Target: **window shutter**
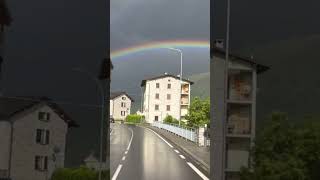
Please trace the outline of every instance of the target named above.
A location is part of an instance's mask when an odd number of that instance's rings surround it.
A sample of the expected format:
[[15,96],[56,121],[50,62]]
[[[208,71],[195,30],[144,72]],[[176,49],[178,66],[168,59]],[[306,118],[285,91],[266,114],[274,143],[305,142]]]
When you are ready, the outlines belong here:
[[37,129],[36,132],[36,143],[41,143],[41,138],[42,140],[41,135],[42,137],[42,131],[39,129]]
[[45,144],[49,144],[50,137],[50,133],[48,129],[46,132],[46,139]]
[[44,158],[44,168],[42,169],[47,170],[48,168],[48,157],[46,155]]
[[49,121],[50,119],[50,113],[47,113],[47,119],[45,120]]

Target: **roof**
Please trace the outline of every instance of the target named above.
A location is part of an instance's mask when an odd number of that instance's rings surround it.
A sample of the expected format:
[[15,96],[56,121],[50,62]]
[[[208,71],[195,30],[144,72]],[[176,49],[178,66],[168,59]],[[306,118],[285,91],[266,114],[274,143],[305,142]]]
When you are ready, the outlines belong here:
[[[163,78],[170,77],[177,79],[181,80],[180,79],[180,77],[170,74],[164,74],[162,75],[153,77],[144,79],[143,81],[142,79],[141,86],[145,86],[146,82],[147,81],[159,79]],[[187,79],[182,78],[182,80],[191,84],[191,86],[194,82],[191,81]]]
[[4,0],[0,0],[0,25],[4,25],[8,26],[10,25],[12,20],[11,16],[7,7],[6,1]]
[[134,102],[134,99],[131,97],[125,92],[111,92],[110,95],[110,99],[114,99],[122,95],[126,95],[129,99],[131,99],[132,102]]
[[[244,62],[249,63],[257,67],[257,73],[261,73],[271,68],[269,67],[258,63],[252,58],[245,57],[233,54],[230,54],[229,56],[231,60],[239,60]],[[222,57],[224,60],[225,58],[225,54],[226,54],[225,50],[215,47],[213,48],[211,48],[211,56],[215,56]]]
[[62,119],[67,123],[69,127],[78,127],[78,124],[74,121],[67,115],[65,111],[56,104],[51,102],[49,98],[43,97],[37,98],[39,97],[0,97],[0,120],[8,120],[13,116],[31,108],[42,103],[46,104],[47,105],[54,110],[55,113],[59,115],[61,119]]

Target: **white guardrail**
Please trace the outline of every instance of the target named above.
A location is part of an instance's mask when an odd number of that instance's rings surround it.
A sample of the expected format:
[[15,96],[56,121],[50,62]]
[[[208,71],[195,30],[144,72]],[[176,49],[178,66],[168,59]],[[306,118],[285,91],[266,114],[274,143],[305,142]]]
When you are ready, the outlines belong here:
[[194,129],[190,128],[184,128],[177,126],[179,125],[170,124],[166,124],[159,122],[155,122],[151,124],[151,126],[166,130],[170,132],[180,136],[191,141],[196,142],[197,142],[196,133]]

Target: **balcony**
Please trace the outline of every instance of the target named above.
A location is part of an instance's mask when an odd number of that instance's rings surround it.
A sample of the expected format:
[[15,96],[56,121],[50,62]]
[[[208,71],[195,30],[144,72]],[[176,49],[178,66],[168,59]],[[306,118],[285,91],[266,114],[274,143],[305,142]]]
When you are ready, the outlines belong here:
[[251,137],[251,106],[248,104],[229,104],[228,106],[229,108],[228,113],[227,132],[228,136],[233,137]]
[[189,84],[183,84],[181,87],[181,94],[189,94],[190,90],[189,88]]
[[252,87],[252,74],[249,72],[243,72],[239,71],[241,72],[230,72],[229,76],[229,80],[228,85],[229,86],[228,99],[235,101],[251,101],[252,99],[253,88]]
[[181,103],[180,101],[181,105],[189,105],[189,97],[187,96],[182,96],[181,99]]

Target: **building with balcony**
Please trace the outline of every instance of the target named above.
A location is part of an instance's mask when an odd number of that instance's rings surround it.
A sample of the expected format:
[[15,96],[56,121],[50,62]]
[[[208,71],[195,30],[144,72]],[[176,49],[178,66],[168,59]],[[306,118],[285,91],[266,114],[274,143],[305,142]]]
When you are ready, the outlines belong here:
[[143,95],[143,107],[142,112],[145,116],[145,120],[149,123],[156,121],[162,122],[166,116],[170,115],[178,120],[181,117],[182,120],[187,115],[190,104],[190,100],[191,86],[194,83],[186,79],[182,79],[182,82],[180,82],[180,77],[172,75],[166,73],[159,76],[148,78],[143,80],[141,84]]
[[228,67],[227,74],[225,70],[226,64],[224,50],[217,47],[211,48],[211,57],[212,61],[211,66],[211,76],[212,86],[211,93],[212,97],[213,115],[211,120],[213,129],[212,130],[213,134],[212,138],[213,150],[211,155],[213,164],[211,165],[212,179],[233,180],[240,180],[239,174],[241,167],[250,167],[252,160],[249,154],[250,148],[254,145],[256,117],[256,104],[257,82],[257,75],[264,72],[269,69],[268,67],[257,63],[253,58],[246,58],[232,54],[229,55]]

